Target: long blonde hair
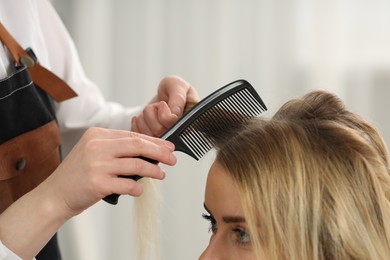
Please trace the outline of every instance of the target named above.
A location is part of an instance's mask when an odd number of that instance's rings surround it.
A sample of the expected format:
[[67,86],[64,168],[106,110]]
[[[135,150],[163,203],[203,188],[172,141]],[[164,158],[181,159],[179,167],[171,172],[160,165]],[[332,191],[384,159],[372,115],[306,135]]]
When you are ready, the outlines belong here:
[[388,153],[383,140],[374,127],[357,115],[347,110],[342,101],[332,94],[324,91],[314,91],[299,99],[292,100],[281,107],[271,120],[255,119],[241,127],[239,131],[223,136],[230,141],[219,140],[217,157],[216,161],[231,175],[238,187],[249,228],[255,252],[259,259],[290,259],[294,260],[311,259],[388,259],[390,255],[390,207],[389,203],[390,185]]

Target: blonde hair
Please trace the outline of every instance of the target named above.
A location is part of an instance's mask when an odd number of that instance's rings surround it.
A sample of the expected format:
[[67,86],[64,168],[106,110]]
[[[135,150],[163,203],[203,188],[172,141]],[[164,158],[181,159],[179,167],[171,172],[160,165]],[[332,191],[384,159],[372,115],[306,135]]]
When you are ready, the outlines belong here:
[[143,178],[139,180],[144,187],[144,191],[142,195],[135,199],[135,214],[134,223],[135,229],[134,236],[136,252],[136,259],[143,260],[149,260],[161,259],[160,236],[160,214],[161,200],[159,182],[150,178]]
[[341,100],[334,95],[324,91],[314,91],[299,99],[292,100],[283,105],[271,120],[257,118],[242,126],[238,132],[228,134],[217,142],[218,150],[216,161],[231,175],[238,188],[249,228],[255,253],[258,259],[290,259],[294,260],[311,259],[387,259],[390,255],[390,207],[389,203],[390,185],[388,153],[383,140],[374,127],[357,115],[348,111]]

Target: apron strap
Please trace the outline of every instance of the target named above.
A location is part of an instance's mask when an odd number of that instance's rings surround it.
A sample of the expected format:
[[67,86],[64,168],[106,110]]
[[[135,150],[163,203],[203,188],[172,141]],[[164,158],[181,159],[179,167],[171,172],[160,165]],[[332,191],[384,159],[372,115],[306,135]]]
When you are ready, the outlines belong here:
[[52,72],[48,70],[35,61],[18,43],[13,37],[0,22],[0,39],[7,48],[17,65],[29,67],[28,68],[34,83],[43,90],[55,100],[58,102],[77,96],[76,92],[66,83]]

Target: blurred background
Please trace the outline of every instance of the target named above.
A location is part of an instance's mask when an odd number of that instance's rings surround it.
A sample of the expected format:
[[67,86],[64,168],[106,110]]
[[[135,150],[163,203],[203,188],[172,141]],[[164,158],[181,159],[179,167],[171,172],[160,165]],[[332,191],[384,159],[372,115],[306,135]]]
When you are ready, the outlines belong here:
[[[145,105],[155,94],[159,81],[166,75],[179,75],[195,86],[202,97],[236,79],[246,79],[254,86],[269,108],[265,116],[271,116],[280,105],[291,98],[300,96],[313,89],[326,89],[339,95],[347,104],[349,108],[372,121],[383,134],[386,141],[390,143],[390,122],[388,106],[390,95],[390,0],[320,0],[316,1],[300,0],[281,1],[269,0],[78,0],[53,0],[54,5],[74,39],[87,75],[100,86],[107,99],[119,102],[126,106]],[[209,242],[208,224],[201,217],[203,210],[203,192],[208,169],[213,159],[212,152],[198,162],[178,152],[178,165],[166,169],[169,175],[160,185],[161,198],[160,223],[161,258],[168,260],[196,259]],[[101,202],[66,224],[59,232],[64,259],[80,260],[135,259],[134,214],[134,198],[121,197],[119,204],[114,206]]]

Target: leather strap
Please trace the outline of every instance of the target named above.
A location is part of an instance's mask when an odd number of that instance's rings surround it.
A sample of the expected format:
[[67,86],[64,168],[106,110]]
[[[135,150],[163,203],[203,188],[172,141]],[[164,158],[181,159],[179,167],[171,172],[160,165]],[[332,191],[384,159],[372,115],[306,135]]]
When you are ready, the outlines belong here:
[[76,92],[66,83],[61,79],[53,73],[45,68],[35,61],[30,56],[18,43],[13,37],[0,22],[0,39],[7,48],[17,65],[29,67],[28,68],[34,83],[43,90],[55,100],[58,102],[77,96]]

